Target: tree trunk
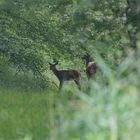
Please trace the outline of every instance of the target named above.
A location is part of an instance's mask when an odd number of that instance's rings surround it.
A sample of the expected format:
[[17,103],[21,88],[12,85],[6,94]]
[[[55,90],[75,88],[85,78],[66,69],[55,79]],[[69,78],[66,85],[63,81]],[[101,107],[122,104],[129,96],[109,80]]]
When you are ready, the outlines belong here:
[[140,19],[139,14],[140,16],[140,1],[138,0],[127,0],[127,4],[126,13],[125,12],[126,16],[126,24],[128,32],[128,35],[130,43],[130,47],[135,48],[133,49],[137,48],[137,34],[140,30],[139,23]]

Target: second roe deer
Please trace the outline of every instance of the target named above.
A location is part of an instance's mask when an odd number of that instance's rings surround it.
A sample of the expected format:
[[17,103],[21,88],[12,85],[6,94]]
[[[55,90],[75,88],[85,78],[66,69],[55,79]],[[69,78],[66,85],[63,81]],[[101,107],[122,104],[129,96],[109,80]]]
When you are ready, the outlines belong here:
[[88,53],[87,53],[81,58],[84,59],[86,62],[86,72],[88,79],[91,79],[92,77],[96,72],[97,68],[97,64],[96,63]]

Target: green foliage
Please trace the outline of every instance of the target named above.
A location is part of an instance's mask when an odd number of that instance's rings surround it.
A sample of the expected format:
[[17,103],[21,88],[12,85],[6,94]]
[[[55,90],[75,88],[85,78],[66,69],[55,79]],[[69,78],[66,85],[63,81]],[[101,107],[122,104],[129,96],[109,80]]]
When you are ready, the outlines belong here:
[[[106,139],[115,140],[133,140],[139,140],[140,123],[139,119],[140,115],[139,104],[140,79],[139,54],[139,14],[140,10],[139,0],[134,0],[132,3],[131,0],[78,0],[0,0],[0,140],[46,140],[102,140]],[[58,69],[75,69],[80,70],[82,76],[81,81],[82,89],[80,92],[73,83],[66,83],[61,93],[58,93],[58,81],[49,69],[49,62],[53,62],[54,59],[59,60]],[[99,67],[94,79],[89,82],[87,81],[84,62],[80,58],[87,52],[95,59]],[[127,46],[138,49],[134,51]]]
[[97,73],[95,79],[90,82],[91,85],[88,91],[79,91],[71,85],[63,89],[61,93],[54,89],[38,92],[33,91],[29,90],[28,91],[14,90],[1,89],[0,92],[0,138],[9,140],[14,139],[14,140],[33,139],[37,140],[39,139],[46,140],[44,139],[63,140],[80,140],[99,140],[108,139],[115,140],[119,139],[121,140],[128,139],[138,140],[140,136],[139,132],[140,130],[140,123],[139,119],[140,115],[139,102],[140,74],[139,57],[135,58],[135,53],[133,50],[127,57],[118,67],[116,70],[114,70],[108,66],[102,58],[97,55],[96,56],[102,72]]

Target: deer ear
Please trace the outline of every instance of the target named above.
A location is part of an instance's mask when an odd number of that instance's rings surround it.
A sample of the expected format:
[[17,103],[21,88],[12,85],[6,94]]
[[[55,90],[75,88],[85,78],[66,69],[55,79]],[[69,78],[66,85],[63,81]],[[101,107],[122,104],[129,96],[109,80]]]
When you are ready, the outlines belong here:
[[90,56],[88,52],[87,51],[86,56]]
[[57,65],[59,62],[60,61],[56,61],[55,65]]
[[48,61],[49,65],[53,65],[49,62]]

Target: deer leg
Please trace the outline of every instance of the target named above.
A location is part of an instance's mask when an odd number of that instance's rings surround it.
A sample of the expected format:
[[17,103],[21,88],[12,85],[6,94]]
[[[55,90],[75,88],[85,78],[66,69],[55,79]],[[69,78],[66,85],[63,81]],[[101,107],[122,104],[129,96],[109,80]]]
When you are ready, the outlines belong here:
[[63,85],[63,81],[60,81],[59,86],[59,90],[61,90]]
[[78,85],[79,90],[81,90],[80,82],[76,80],[73,81],[76,83],[77,87]]

